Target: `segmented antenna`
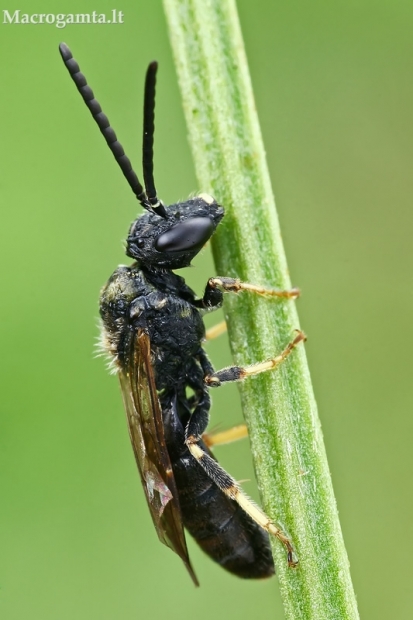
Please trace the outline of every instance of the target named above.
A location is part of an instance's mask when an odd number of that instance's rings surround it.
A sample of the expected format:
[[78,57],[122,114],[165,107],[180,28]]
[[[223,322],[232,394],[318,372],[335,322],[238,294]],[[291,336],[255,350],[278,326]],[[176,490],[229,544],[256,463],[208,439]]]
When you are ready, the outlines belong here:
[[160,215],[166,218],[166,212],[163,203],[158,199],[154,181],[153,170],[154,119],[155,115],[155,96],[156,76],[158,64],[155,60],[148,67],[145,80],[144,103],[143,135],[142,160],[144,181],[148,200],[152,206],[154,211]]
[[158,202],[157,194],[154,182],[153,171],[153,155],[154,133],[155,99],[156,76],[158,65],[156,61],[150,63],[147,70],[145,82],[144,101],[143,138],[143,175],[148,199],[152,205]]
[[154,208],[148,198],[145,191],[132,167],[130,160],[126,155],[122,146],[118,140],[115,132],[111,126],[107,117],[103,112],[99,103],[95,98],[92,90],[88,84],[69,48],[66,44],[62,43],[59,46],[59,50],[66,67],[83,99],[97,124],[132,190],[135,195],[145,209],[156,211],[159,215],[163,216],[167,215],[162,204],[162,209]]

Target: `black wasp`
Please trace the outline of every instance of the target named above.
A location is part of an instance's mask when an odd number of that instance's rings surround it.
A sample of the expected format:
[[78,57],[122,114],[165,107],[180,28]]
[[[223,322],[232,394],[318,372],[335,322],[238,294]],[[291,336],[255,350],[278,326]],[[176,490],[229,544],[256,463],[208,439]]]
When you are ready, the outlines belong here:
[[[135,261],[130,267],[119,266],[101,291],[102,345],[119,375],[131,441],[151,515],[160,540],[178,554],[186,566],[195,584],[197,580],[189,559],[184,532],[184,526],[204,551],[228,571],[243,578],[263,578],[275,573],[268,533],[278,538],[286,547],[289,564],[294,565],[291,543],[281,530],[245,495],[232,477],[221,468],[209,448],[230,438],[231,433],[205,434],[209,419],[210,401],[209,389],[230,381],[236,381],[276,367],[305,336],[300,332],[280,355],[271,360],[243,368],[234,366],[216,372],[201,345],[206,336],[201,314],[221,307],[224,293],[248,290],[260,294],[291,298],[298,296],[298,290],[284,291],[269,290],[225,277],[213,277],[208,280],[203,297],[199,298],[173,270],[189,266],[192,260],[210,238],[224,215],[224,209],[210,196],[205,194],[167,207],[158,199],[153,176],[153,153],[156,62],[150,63],[146,76],[144,101],[143,162],[144,189],[132,168],[131,164],[72,54],[66,44],[60,44],[60,53],[70,74],[135,195],[146,212],[133,222],[128,233],[126,253]],[[187,388],[192,389],[192,397],[187,395]]]

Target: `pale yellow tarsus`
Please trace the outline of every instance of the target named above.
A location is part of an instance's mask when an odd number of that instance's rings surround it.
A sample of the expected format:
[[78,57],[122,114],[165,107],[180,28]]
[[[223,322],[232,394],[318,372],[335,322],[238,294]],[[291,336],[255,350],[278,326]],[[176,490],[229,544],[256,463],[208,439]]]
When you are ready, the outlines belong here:
[[282,352],[281,354],[269,360],[262,362],[250,365],[242,368],[242,378],[244,378],[264,372],[273,369],[281,363],[288,356],[298,343],[306,340],[305,334],[297,329],[298,333],[294,340],[290,342]]
[[244,438],[248,436],[248,430],[246,424],[240,424],[224,431],[217,432],[213,433],[204,433],[202,436],[204,443],[209,447],[226,444]]
[[207,340],[211,340],[221,335],[227,331],[227,325],[225,320],[223,320],[223,321],[206,330],[206,338]]
[[[290,566],[294,567],[297,563],[293,561],[293,550],[291,542],[289,539],[254,502],[247,497],[236,482],[232,480],[231,486],[219,486],[223,493],[233,500],[237,502],[242,509],[262,528],[270,534],[276,537],[286,547],[288,558],[288,562]],[[209,458],[197,443],[188,440],[186,443],[191,453],[197,461],[201,464],[203,458]]]

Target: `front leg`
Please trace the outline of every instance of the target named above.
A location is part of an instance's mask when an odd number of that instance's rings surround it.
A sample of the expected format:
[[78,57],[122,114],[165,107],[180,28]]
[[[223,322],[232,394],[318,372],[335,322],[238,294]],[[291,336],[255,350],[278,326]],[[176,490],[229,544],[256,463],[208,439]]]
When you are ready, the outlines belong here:
[[259,295],[291,299],[295,299],[300,295],[300,291],[298,288],[294,288],[287,290],[271,289],[257,285],[243,282],[236,278],[222,277],[213,277],[208,280],[204,298],[209,290],[221,290],[225,292],[233,292],[237,293],[241,291],[249,291]]
[[216,287],[210,285],[212,278],[207,283],[203,297],[194,301],[193,304],[198,308],[203,309],[207,311],[212,311],[221,307],[223,303],[223,292]]
[[237,293],[241,291],[249,291],[259,295],[265,296],[291,299],[295,299],[300,295],[300,291],[297,287],[287,290],[271,289],[257,285],[243,282],[236,278],[222,277],[213,277],[208,280],[203,297],[193,302],[196,307],[207,310],[213,310],[221,307],[223,302],[223,292],[233,292]]

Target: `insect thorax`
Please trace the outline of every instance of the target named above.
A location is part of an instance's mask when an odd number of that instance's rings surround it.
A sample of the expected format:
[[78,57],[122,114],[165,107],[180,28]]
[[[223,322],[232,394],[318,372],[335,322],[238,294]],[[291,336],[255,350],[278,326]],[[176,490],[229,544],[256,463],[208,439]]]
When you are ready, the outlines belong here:
[[129,335],[142,327],[150,336],[152,358],[158,389],[165,387],[164,383],[168,384],[168,377],[173,377],[173,384],[183,380],[190,368],[195,364],[194,357],[198,353],[205,334],[205,330],[200,313],[191,303],[195,298],[193,291],[186,285],[183,279],[172,272],[163,270],[148,270],[137,262],[130,267],[121,266],[116,270],[101,291],[100,302],[100,313],[102,319],[101,350],[110,357],[110,367],[115,371],[125,363],[126,349]]

